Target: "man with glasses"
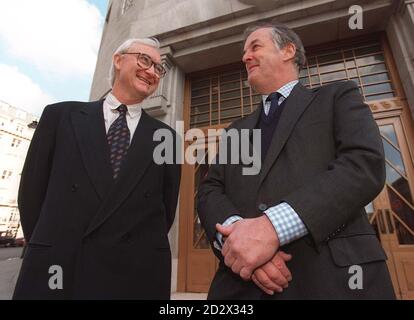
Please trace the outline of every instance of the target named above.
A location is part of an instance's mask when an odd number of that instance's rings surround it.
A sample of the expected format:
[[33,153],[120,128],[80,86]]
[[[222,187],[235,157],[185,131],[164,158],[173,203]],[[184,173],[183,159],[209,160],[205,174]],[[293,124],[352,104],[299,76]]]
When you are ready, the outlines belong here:
[[156,145],[152,136],[157,129],[168,129],[175,136],[175,132],[167,125],[150,117],[142,108],[141,103],[155,91],[166,72],[162,64],[157,39],[128,39],[114,52],[110,74],[111,91],[104,100],[87,103],[81,102],[65,102],[47,106],[44,110],[30,147],[22,174],[18,200],[23,229],[28,245],[14,294],[14,299],[170,299],[171,255],[167,234],[174,220],[180,180],[180,166],[176,164],[155,164],[152,153]]

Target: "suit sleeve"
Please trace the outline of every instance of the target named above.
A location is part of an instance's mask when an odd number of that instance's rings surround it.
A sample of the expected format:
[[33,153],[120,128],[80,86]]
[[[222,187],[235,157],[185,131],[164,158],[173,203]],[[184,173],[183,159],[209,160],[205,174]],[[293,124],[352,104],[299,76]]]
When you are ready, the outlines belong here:
[[336,158],[329,163],[326,171],[315,177],[312,182],[299,188],[282,199],[293,207],[307,227],[314,241],[317,245],[327,240],[338,228],[343,227],[359,215],[363,207],[375,198],[382,189],[385,181],[385,163],[382,143],[377,125],[368,106],[364,103],[356,85],[352,82],[346,82],[336,91],[334,106],[334,136],[336,147]]
[[[223,223],[232,216],[239,214],[239,211],[226,194],[225,183],[225,169],[226,165],[220,164],[216,164],[214,160],[210,167],[207,175],[200,185],[198,190],[197,209],[199,217],[209,240],[213,244],[216,239],[216,235],[217,233],[215,225],[218,223]],[[225,143],[223,140],[219,143]],[[230,147],[226,149],[230,151]]]
[[[166,164],[164,179],[164,189],[163,191],[164,195],[163,200],[166,211],[167,227],[169,231],[174,221],[177,206],[178,198],[181,176],[181,165],[175,162],[172,164]],[[174,132],[174,142],[177,136]],[[174,143],[174,154],[176,149]],[[174,160],[178,158],[174,156]]]
[[55,144],[55,133],[56,121],[55,114],[56,108],[52,108],[48,105],[43,112],[33,136],[26,158],[21,177],[18,194],[18,204],[22,228],[26,240],[30,241],[33,232],[37,223],[45,197],[47,189],[53,159],[53,155]]

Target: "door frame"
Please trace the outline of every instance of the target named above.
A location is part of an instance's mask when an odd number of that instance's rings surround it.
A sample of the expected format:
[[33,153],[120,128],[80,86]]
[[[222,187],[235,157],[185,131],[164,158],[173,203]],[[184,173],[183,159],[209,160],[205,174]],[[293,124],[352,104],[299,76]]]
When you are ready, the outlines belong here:
[[[368,41],[374,37],[379,37],[384,53],[385,64],[387,65],[390,79],[396,93],[396,97],[390,99],[367,102],[372,112],[374,119],[379,122],[383,119],[398,117],[407,143],[408,155],[408,159],[414,166],[414,125],[407,101],[393,57],[385,32],[380,33],[348,40],[351,44],[353,40],[360,42],[364,40]],[[177,284],[177,291],[187,292],[187,267],[189,250],[189,246],[193,241],[191,238],[192,233],[190,220],[193,215],[187,214],[194,211],[193,202],[189,200],[189,194],[183,191],[184,189],[189,190],[193,190],[194,186],[194,170],[186,163],[183,165],[181,185],[186,187],[181,187],[180,198],[179,225],[179,242],[178,261]],[[190,79],[187,75],[185,82],[184,97],[184,110],[185,132],[190,128]],[[398,272],[400,268],[391,265],[390,271],[393,283],[398,282]],[[380,207],[379,201],[387,201],[384,199],[381,199],[381,193],[373,202],[374,206]],[[385,250],[392,250],[392,247],[386,247],[389,245],[386,241],[383,245]],[[328,44],[323,46],[328,49],[333,44]],[[403,295],[396,294],[401,298],[408,298]],[[208,128],[199,128],[205,130]]]

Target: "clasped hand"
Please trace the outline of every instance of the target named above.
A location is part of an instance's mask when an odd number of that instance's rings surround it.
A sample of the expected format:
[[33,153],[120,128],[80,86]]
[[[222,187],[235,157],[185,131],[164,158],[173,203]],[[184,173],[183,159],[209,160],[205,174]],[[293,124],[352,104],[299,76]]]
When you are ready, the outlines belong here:
[[251,280],[261,289],[268,294],[272,294],[275,292],[282,292],[283,288],[287,288],[288,282],[292,280],[291,274],[285,263],[293,257],[279,250],[279,240],[274,228],[267,216],[263,216],[256,218],[240,220],[228,226],[216,225],[217,232],[220,232],[225,240],[222,250],[225,264],[235,273],[245,280]]

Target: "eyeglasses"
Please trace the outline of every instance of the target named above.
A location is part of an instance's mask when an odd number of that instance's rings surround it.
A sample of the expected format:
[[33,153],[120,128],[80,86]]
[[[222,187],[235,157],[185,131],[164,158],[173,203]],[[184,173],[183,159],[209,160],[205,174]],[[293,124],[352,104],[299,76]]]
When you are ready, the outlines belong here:
[[155,63],[151,58],[149,55],[143,53],[137,52],[129,52],[121,54],[132,54],[137,55],[137,62],[138,66],[146,70],[147,69],[151,68],[152,65],[154,65],[154,70],[158,77],[161,78],[165,76],[166,72],[166,70],[162,64]]

